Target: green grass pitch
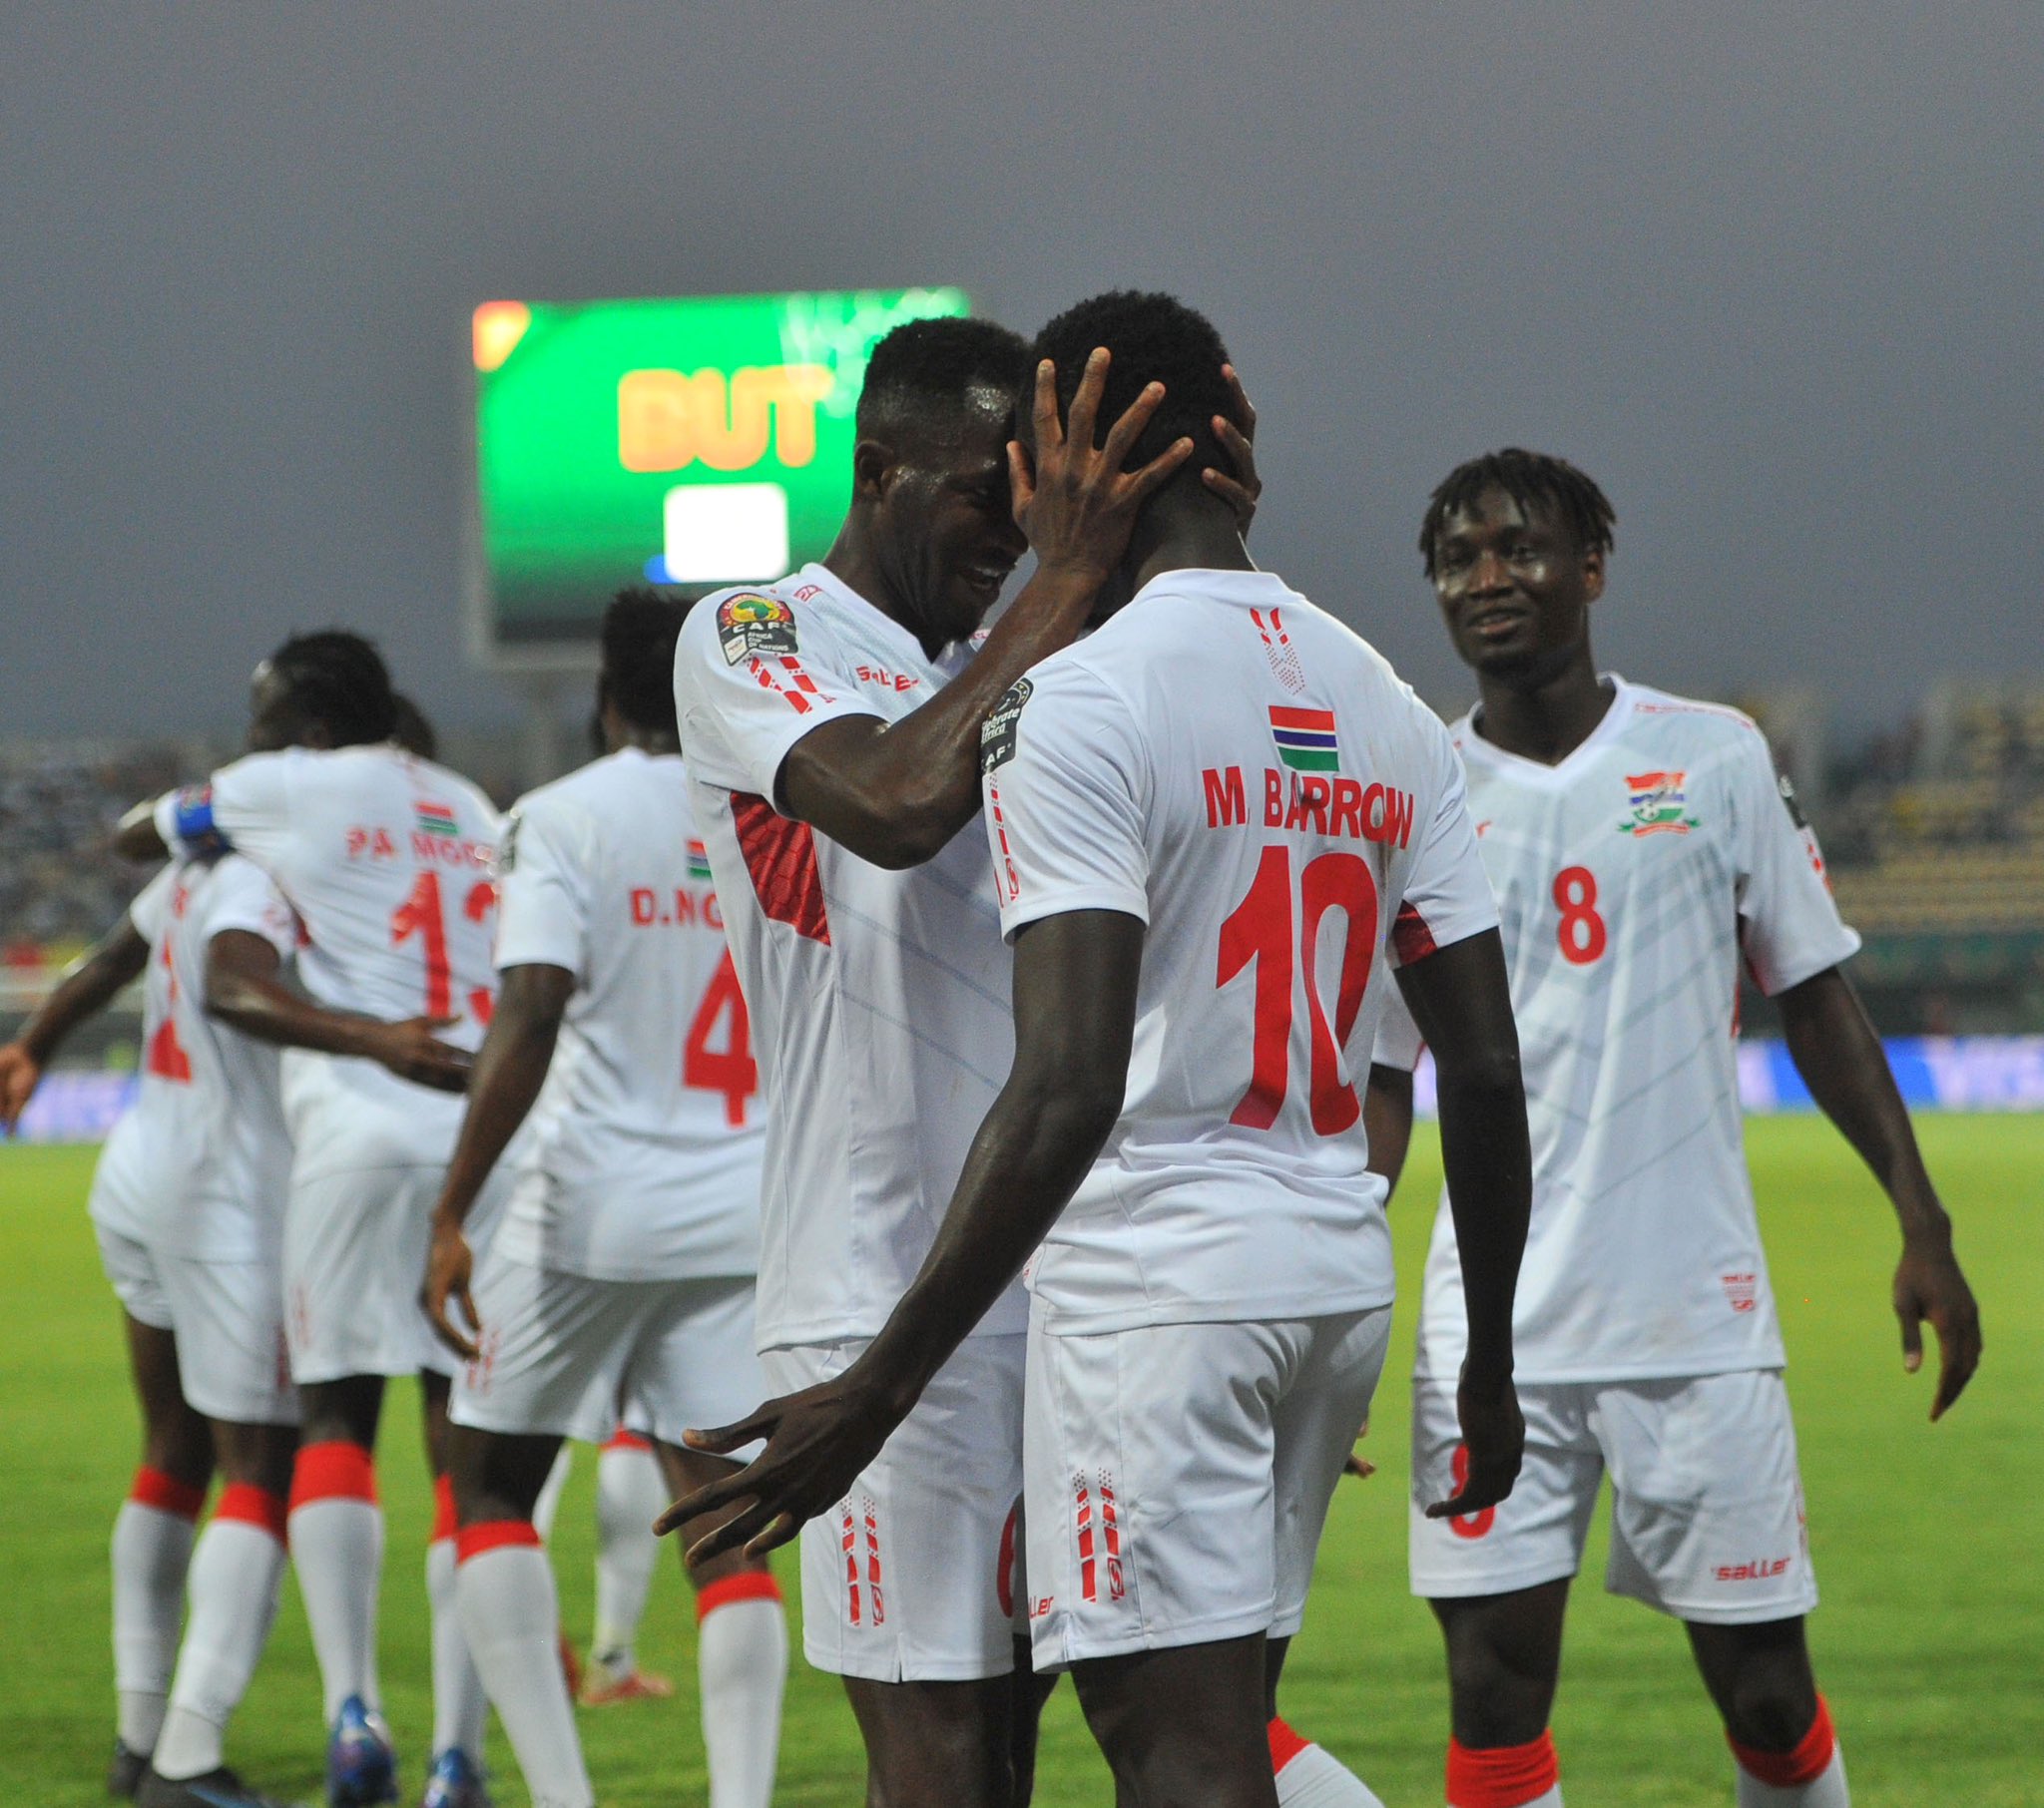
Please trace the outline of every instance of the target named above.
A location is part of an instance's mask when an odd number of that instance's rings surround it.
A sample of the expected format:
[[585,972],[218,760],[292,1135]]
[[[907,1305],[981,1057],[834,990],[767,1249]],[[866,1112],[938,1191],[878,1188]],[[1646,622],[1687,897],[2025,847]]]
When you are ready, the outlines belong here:
[[[2044,1805],[2044,1572],[2038,1521],[2044,1471],[2044,1120],[1947,1118],[1920,1127],[1983,1306],[1988,1356],[1971,1392],[1942,1427],[1925,1424],[1929,1378],[1904,1379],[1886,1293],[1895,1240],[1883,1201],[1835,1134],[1816,1122],[1777,1119],[1751,1126],[1750,1144],[1788,1345],[1822,1606],[1811,1624],[1819,1678],[1834,1707],[1859,1808]],[[0,1711],[0,1801],[21,1808],[93,1802],[111,1733],[106,1541],[137,1445],[115,1319],[82,1210],[92,1151],[0,1148],[1,1541],[8,1598]],[[1372,1482],[1342,1484],[1283,1700],[1292,1721],[1357,1767],[1393,1808],[1438,1804],[1445,1692],[1431,1618],[1405,1591],[1403,1494],[1411,1322],[1403,1316],[1368,1448],[1384,1469]],[[1721,1808],[1732,1800],[1731,1763],[1675,1625],[1601,1591],[1601,1528],[1575,1597],[1556,1730],[1571,1808]],[[662,1575],[649,1615],[642,1656],[680,1684],[680,1699],[583,1713],[584,1738],[601,1798],[614,1805],[700,1802],[707,1798],[693,1692],[691,1616],[679,1575]],[[381,1469],[389,1525],[382,1644],[387,1703],[414,1801],[429,1729],[422,1559],[429,1512],[410,1389],[398,1389],[386,1421]],[[230,1743],[250,1777],[283,1795],[316,1796],[321,1742],[316,1680],[295,1587],[289,1583],[273,1643]],[[835,1684],[797,1660],[790,1682],[778,1801],[847,1805],[861,1798],[857,1737]],[[1105,1772],[1066,1687],[1048,1711],[1037,1800],[1049,1808],[1110,1801]],[[565,1501],[555,1550],[568,1629],[585,1638],[591,1612],[592,1462],[584,1452]],[[1422,1133],[1394,1216],[1409,1299],[1439,1171],[1435,1144]],[[526,1802],[500,1733],[493,1729],[491,1758],[504,1808]]]

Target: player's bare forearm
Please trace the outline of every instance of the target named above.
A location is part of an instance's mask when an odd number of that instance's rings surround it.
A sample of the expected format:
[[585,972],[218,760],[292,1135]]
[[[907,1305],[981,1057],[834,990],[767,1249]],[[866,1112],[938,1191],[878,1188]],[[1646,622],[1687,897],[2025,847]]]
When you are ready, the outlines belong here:
[[1468,1371],[1487,1377],[1509,1376],[1512,1362],[1511,1314],[1530,1212],[1531,1162],[1518,1046],[1501,939],[1494,929],[1451,945],[1398,970],[1398,984],[1422,1037],[1434,1054],[1443,1165],[1460,1254],[1469,1329]]
[[548,1073],[565,1011],[574,989],[575,976],[565,969],[536,963],[512,967],[505,972],[488,1031],[475,1059],[468,1087],[468,1103],[435,1215],[455,1227],[463,1225],[491,1171],[535,1105]]
[[1878,1038],[1849,980],[1840,968],[1831,968],[1776,996],[1792,1062],[1821,1110],[1867,1164],[1895,1206],[1905,1240],[1924,1237],[1949,1243],[1950,1223],[1923,1164],[1913,1129]]
[[131,861],[146,862],[165,859],[169,853],[154,819],[156,799],[149,799],[135,805],[123,816],[112,837],[114,851]]
[[979,740],[981,724],[1010,685],[1032,666],[1078,638],[1103,575],[1038,570],[964,672],[917,710],[889,726],[872,717],[838,718],[795,743],[782,764],[779,789],[787,810],[872,864],[898,869],[922,863],[940,851],[980,811]]
[[1951,1224],[1924,1166],[1911,1124],[1878,1038],[1843,970],[1834,967],[1777,996],[1792,1061],[1818,1105],[1865,1161],[1892,1202],[1902,1230],[1903,1248],[1892,1286],[1892,1305],[1900,1324],[1905,1369],[1915,1373],[1922,1361],[1921,1324],[1928,1322],[1939,1340],[1939,1378],[1929,1415],[1936,1420],[1958,1398],[1978,1366],[1983,1345],[1977,1304],[1953,1249]]
[[1368,1168],[1384,1177],[1387,1183],[1386,1204],[1395,1190],[1408,1149],[1413,1120],[1413,1079],[1409,1071],[1373,1063],[1364,1097],[1363,1119],[1368,1150]]
[[59,983],[22,1025],[14,1040],[38,1066],[45,1064],[77,1027],[105,1009],[122,990],[141,976],[148,962],[149,948],[126,916],[65,973]]

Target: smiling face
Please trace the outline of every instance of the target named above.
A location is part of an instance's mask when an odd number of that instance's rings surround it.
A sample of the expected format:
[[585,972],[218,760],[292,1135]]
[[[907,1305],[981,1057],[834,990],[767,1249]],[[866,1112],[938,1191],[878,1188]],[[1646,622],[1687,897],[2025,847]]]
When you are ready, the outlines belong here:
[[1459,656],[1479,674],[1513,683],[1540,683],[1566,666],[1588,639],[1589,609],[1605,588],[1603,552],[1580,548],[1568,527],[1537,501],[1530,511],[1501,486],[1484,490],[1471,506],[1447,515],[1433,543],[1433,584],[1449,634]]
[[903,418],[891,428],[889,441],[864,440],[855,453],[856,482],[870,502],[869,526],[875,559],[905,626],[933,648],[965,640],[977,631],[1028,544],[1013,518],[1006,448],[1012,431],[1012,396],[992,386],[973,386],[956,413],[936,421]]

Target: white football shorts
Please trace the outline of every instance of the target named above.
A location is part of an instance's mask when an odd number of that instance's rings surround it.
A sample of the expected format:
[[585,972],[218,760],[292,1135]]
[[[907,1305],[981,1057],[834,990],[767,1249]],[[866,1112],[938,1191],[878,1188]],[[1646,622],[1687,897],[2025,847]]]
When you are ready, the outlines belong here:
[[[837,1508],[805,1525],[800,1536],[804,1650],[810,1665],[828,1672],[880,1681],[975,1680],[1011,1673],[1017,1634],[1016,1511],[1022,1483],[1023,1377],[1026,1337],[1016,1333],[970,1337],[937,1374],[914,1409]],[[841,1373],[865,1346],[858,1342],[773,1349],[762,1354],[770,1396],[791,1394]]]
[[167,1331],[174,1327],[170,1304],[163,1291],[154,1253],[144,1241],[96,1220],[93,1226],[104,1272],[127,1315],[150,1328]]
[[1027,1553],[1034,1666],[1041,1672],[1124,1652],[1207,1643],[1260,1632],[1282,1638],[1298,1631],[1320,1535],[1337,1480],[1369,1407],[1385,1357],[1392,1311],[1382,1307],[1301,1320],[1167,1324],[1089,1335],[1053,1335],[1031,1325],[1026,1410]]
[[284,1331],[282,1282],[277,1260],[226,1261],[161,1252],[155,1256],[159,1281],[170,1308],[185,1399],[194,1410],[208,1418],[236,1424],[294,1425],[299,1422],[298,1400],[291,1379]]
[[[445,1171],[445,1163],[292,1174],[284,1216],[283,1269],[287,1335],[293,1380],[301,1386],[357,1375],[395,1376],[428,1370],[452,1376],[459,1360],[437,1340],[419,1303],[430,1236],[430,1218]],[[511,1180],[501,1159],[470,1212],[469,1241],[480,1257]]]
[[1431,1599],[1513,1591],[1577,1574],[1602,1476],[1611,1473],[1615,1517],[1605,1585],[1689,1622],[1743,1624],[1800,1616],[1816,1605],[1791,1416],[1781,1372],[1754,1370],[1691,1378],[1600,1383],[1522,1383],[1517,1390],[1527,1429],[1524,1465],[1511,1496],[1494,1509],[1446,1522],[1425,1520],[1420,1508],[1451,1494],[1460,1444],[1453,1387],[1431,1378],[1415,1377],[1409,1555],[1412,1590]]
[[686,1430],[723,1425],[753,1412],[768,1395],[754,1341],[754,1281],[751,1276],[631,1281],[599,1279],[548,1269],[490,1250],[479,1259],[472,1294],[481,1323],[480,1356],[456,1373],[450,1413],[458,1424],[513,1435],[550,1434],[602,1445],[623,1425],[678,1447]]

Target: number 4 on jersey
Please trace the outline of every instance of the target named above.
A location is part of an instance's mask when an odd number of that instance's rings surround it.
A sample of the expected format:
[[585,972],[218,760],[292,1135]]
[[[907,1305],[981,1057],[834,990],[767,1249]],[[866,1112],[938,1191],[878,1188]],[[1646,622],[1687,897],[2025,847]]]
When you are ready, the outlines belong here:
[[[749,1016],[730,953],[726,952],[710,984],[684,1041],[683,1085],[724,1096],[727,1121],[733,1128],[743,1127],[747,1120],[747,1105],[758,1089],[758,1069],[751,1050]],[[728,1013],[730,1019],[723,1049],[712,1049],[710,1041],[720,1022]]]

